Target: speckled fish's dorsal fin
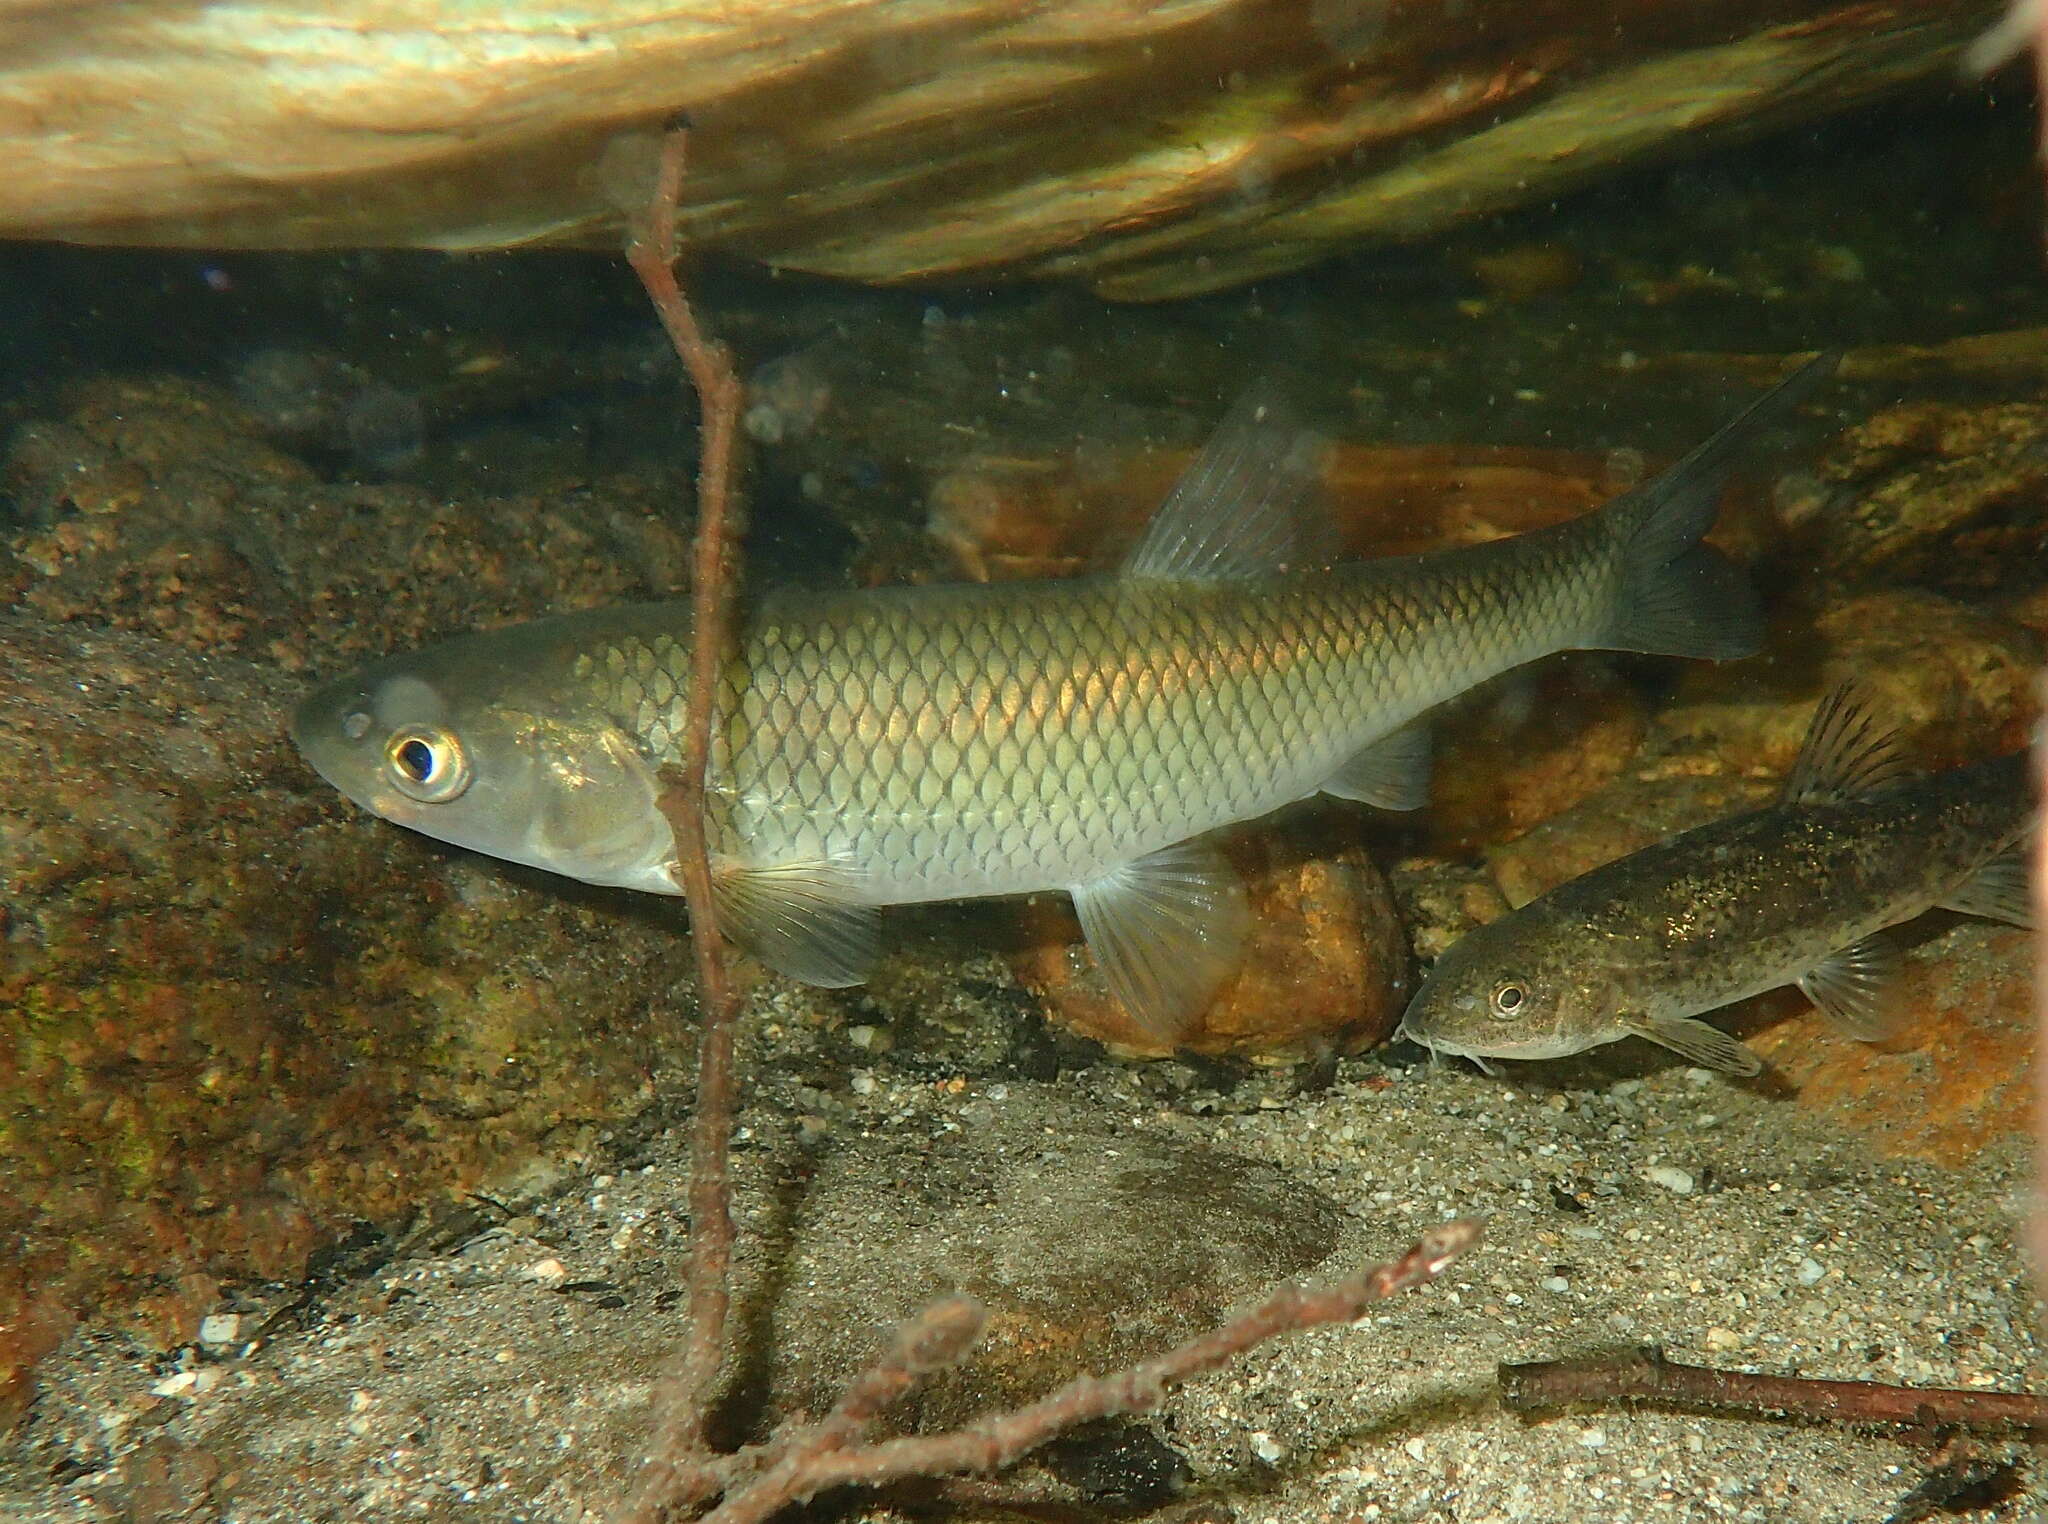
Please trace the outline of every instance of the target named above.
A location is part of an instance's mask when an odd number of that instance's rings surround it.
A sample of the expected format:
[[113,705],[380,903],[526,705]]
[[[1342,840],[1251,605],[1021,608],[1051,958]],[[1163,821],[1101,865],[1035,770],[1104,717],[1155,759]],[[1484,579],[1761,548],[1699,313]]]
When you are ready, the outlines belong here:
[[1878,1042],[1896,1033],[1900,1012],[1899,985],[1900,957],[1897,943],[1884,932],[1878,932],[1833,954],[1797,981],[1799,988],[1837,1030],[1864,1042]]
[[2031,929],[2035,922],[2029,887],[2027,855],[2028,843],[2023,840],[1990,860],[1968,881],[1941,902],[1943,908]]
[[1711,1025],[1693,1018],[1663,1018],[1635,1015],[1622,1017],[1619,1022],[1626,1030],[1669,1049],[1698,1066],[1737,1076],[1753,1076],[1761,1072],[1762,1061],[1743,1044]]
[[1821,701],[1784,787],[1784,802],[1794,804],[1840,802],[1879,792],[1909,776],[1913,770],[1900,749],[1898,732],[1877,722],[1872,713],[1873,697],[1852,680],[1836,687]]
[[781,973],[805,983],[827,987],[844,987],[864,983],[876,959],[879,945],[879,912],[874,907],[851,902],[852,870],[827,862],[796,862],[761,868],[726,861],[714,863],[713,884],[722,929],[744,948]]
[[1252,577],[1328,562],[1334,539],[1326,522],[1313,519],[1304,511],[1311,489],[1319,482],[1325,450],[1321,438],[1303,430],[1284,406],[1264,388],[1255,388],[1240,398],[1153,517],[1120,570],[1126,579],[1173,582],[1218,581]]
[[1247,899],[1240,877],[1215,845],[1198,840],[1178,844],[1125,865],[1071,891],[1082,929],[1111,989],[1140,1028],[1153,1039],[1170,1043],[1185,1032],[1239,965],[1251,920]]
[[1431,738],[1428,726],[1416,721],[1356,752],[1335,775],[1322,785],[1323,792],[1390,810],[1413,810],[1425,807],[1429,800]]

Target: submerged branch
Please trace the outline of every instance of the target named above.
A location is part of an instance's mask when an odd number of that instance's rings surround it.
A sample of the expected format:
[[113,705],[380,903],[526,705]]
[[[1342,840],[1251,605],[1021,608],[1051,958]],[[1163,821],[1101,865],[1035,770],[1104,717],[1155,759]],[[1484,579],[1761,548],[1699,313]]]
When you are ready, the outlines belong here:
[[2048,1434],[2048,1398],[2031,1394],[1901,1386],[1867,1381],[1787,1377],[1712,1369],[1667,1360],[1659,1346],[1647,1345],[1617,1354],[1561,1361],[1500,1365],[1498,1375],[1503,1404],[1520,1414],[1584,1403],[1636,1401],[1755,1414],[1777,1414],[1824,1421],[1896,1423],[1922,1426],[1953,1425]]
[[734,1231],[729,1200],[729,1143],[735,1108],[734,1035],[738,1003],[723,960],[709,863],[704,802],[717,678],[727,647],[731,584],[738,575],[732,520],[734,454],[742,391],[728,352],[701,329],[676,277],[674,227],[687,147],[687,126],[676,126],[664,138],[654,196],[626,251],[694,385],[702,414],[691,599],[694,633],[688,716],[680,769],[662,803],[675,835],[679,876],[689,912],[700,993],[701,1021],[690,1183],[691,1253],[688,1277],[689,1326],[683,1353],[659,1407],[663,1423],[650,1473],[626,1518],[651,1521],[672,1501],[706,1497],[717,1488],[706,1429],[724,1354]]

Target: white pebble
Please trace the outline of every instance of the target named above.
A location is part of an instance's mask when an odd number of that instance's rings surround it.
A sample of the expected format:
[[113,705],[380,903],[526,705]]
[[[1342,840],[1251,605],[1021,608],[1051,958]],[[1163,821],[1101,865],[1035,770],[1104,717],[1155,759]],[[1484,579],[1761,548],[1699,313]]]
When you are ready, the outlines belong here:
[[857,1095],[865,1096],[873,1093],[877,1087],[876,1079],[870,1071],[856,1070],[849,1080],[850,1089]]
[[1553,1275],[1543,1279],[1540,1283],[1542,1289],[1555,1293],[1563,1293],[1569,1291],[1569,1281],[1563,1276]]
[[1797,1271],[1797,1278],[1800,1284],[1810,1286],[1816,1284],[1826,1275],[1826,1271],[1822,1265],[1811,1257],[1803,1257]]
[[203,1345],[214,1347],[232,1346],[239,1341],[242,1320],[240,1315],[229,1313],[207,1315],[201,1319],[198,1331],[198,1341]]
[[1252,1451],[1259,1460],[1268,1464],[1275,1464],[1286,1455],[1286,1448],[1275,1440],[1267,1431],[1256,1431],[1250,1435],[1250,1443]]
[[153,1394],[162,1398],[190,1396],[198,1380],[195,1372],[187,1370],[176,1372],[155,1384],[150,1389]]
[[1596,1427],[1582,1430],[1578,1437],[1578,1442],[1582,1447],[1595,1450],[1604,1448],[1608,1442],[1604,1430]]
[[547,1285],[559,1284],[566,1279],[568,1274],[567,1267],[557,1258],[550,1256],[534,1262],[525,1268],[524,1274],[527,1279]]
[[1409,1457],[1418,1462],[1426,1460],[1427,1456],[1427,1449],[1425,1441],[1420,1437],[1414,1437],[1405,1442],[1404,1449]]
[[1688,1171],[1669,1165],[1656,1165],[1643,1170],[1645,1178],[1652,1183],[1680,1195],[1691,1194],[1695,1188],[1695,1179]]

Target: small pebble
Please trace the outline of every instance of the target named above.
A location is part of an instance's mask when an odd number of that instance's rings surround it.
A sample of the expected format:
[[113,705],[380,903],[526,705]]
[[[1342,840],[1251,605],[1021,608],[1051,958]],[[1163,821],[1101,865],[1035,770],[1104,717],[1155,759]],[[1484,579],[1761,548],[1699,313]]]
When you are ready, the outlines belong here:
[[1797,1278],[1800,1284],[1810,1286],[1819,1282],[1826,1274],[1824,1267],[1811,1257],[1803,1257],[1797,1271]]
[[1540,1283],[1542,1289],[1555,1293],[1563,1293],[1569,1291],[1569,1281],[1563,1276],[1552,1275],[1543,1279]]
[[1604,1448],[1608,1442],[1604,1430],[1596,1427],[1582,1430],[1578,1437],[1578,1442],[1582,1447],[1595,1450]]
[[1675,1166],[1657,1165],[1645,1169],[1644,1176],[1650,1182],[1677,1194],[1684,1195],[1692,1193],[1695,1187],[1694,1177],[1688,1172]]
[[568,1274],[566,1266],[557,1258],[550,1256],[537,1261],[526,1267],[524,1274],[528,1279],[545,1284],[556,1284],[566,1279]]
[[1267,1431],[1256,1431],[1250,1435],[1250,1446],[1254,1455],[1261,1461],[1269,1464],[1275,1464],[1285,1456],[1286,1448],[1275,1440]]
[[242,1320],[239,1314],[225,1313],[205,1316],[200,1321],[197,1340],[203,1345],[213,1347],[224,1347],[236,1344],[240,1338]]

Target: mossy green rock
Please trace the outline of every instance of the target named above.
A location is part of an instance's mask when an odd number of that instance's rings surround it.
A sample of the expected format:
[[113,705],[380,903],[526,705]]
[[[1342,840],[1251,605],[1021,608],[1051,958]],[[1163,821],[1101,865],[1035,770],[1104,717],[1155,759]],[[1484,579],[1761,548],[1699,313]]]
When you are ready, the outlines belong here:
[[224,1281],[299,1277],[316,1249],[361,1222],[385,1230],[474,1192],[507,1190],[598,1144],[607,1126],[646,1108],[692,1017],[679,915],[486,864],[369,820],[332,793],[296,758],[282,731],[300,684],[236,659],[203,660],[166,642],[15,614],[0,623],[0,1177],[0,1328],[40,1331],[0,1343],[0,1375],[22,1399],[21,1370],[72,1314],[140,1310],[166,1343],[185,1339]]

